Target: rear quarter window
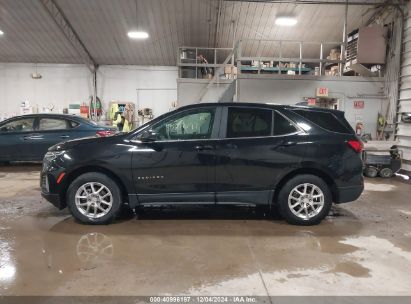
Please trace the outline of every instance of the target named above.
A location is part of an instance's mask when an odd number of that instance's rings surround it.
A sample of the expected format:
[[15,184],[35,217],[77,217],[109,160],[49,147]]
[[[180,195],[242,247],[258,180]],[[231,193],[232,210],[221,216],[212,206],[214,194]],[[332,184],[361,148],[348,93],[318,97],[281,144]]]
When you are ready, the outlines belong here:
[[298,130],[292,122],[276,111],[274,111],[274,119],[273,134],[278,136],[290,134],[298,132]]
[[294,112],[302,116],[311,122],[326,130],[339,133],[352,134],[352,129],[348,128],[346,124],[338,119],[333,113],[328,112],[316,111],[298,110],[294,110]]
[[74,128],[78,126],[79,124],[79,123],[72,120],[68,120],[70,128]]

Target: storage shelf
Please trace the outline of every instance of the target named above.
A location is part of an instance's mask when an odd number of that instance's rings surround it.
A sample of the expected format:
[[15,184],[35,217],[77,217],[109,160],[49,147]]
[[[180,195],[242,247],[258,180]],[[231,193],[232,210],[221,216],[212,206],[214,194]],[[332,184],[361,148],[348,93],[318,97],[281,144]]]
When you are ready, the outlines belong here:
[[[266,72],[279,72],[281,69],[281,73],[282,72],[292,71],[299,72],[299,68],[288,68],[282,67],[284,68],[274,67],[262,67],[260,70],[258,67],[246,66],[241,66],[241,70],[243,73],[243,71],[247,72],[248,71],[258,71],[258,70]],[[313,70],[310,68],[305,67],[300,69],[302,73],[307,73]]]
[[327,62],[329,63],[325,63],[324,66],[326,69],[334,66],[338,66],[340,64],[337,62]]

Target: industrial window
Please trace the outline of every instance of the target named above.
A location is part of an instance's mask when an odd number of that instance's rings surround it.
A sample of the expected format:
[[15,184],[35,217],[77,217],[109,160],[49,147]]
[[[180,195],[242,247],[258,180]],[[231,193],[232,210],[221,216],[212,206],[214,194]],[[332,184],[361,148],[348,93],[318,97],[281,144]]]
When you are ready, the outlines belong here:
[[227,133],[227,138],[250,137],[270,136],[272,132],[272,110],[255,108],[251,108],[229,107],[228,110]]
[[45,118],[41,118],[40,121],[39,126],[39,130],[63,130],[68,128],[68,125],[66,120],[64,119],[59,119]]
[[294,112],[302,116],[310,121],[315,124],[326,130],[334,132],[351,134],[353,130],[351,130],[333,114],[329,112],[315,111],[298,110],[294,110]]
[[273,134],[276,135],[284,135],[294,133],[298,131],[294,124],[282,115],[280,114],[276,111],[274,111],[274,123]]
[[18,119],[4,124],[0,126],[0,132],[24,132],[31,131],[33,130],[34,118],[25,118],[23,119]]
[[197,109],[192,111],[184,112],[180,115],[174,116],[161,122],[152,128],[153,131],[156,135],[158,140],[172,140],[207,139],[211,138],[213,124],[215,112],[215,108],[206,108],[204,109]]

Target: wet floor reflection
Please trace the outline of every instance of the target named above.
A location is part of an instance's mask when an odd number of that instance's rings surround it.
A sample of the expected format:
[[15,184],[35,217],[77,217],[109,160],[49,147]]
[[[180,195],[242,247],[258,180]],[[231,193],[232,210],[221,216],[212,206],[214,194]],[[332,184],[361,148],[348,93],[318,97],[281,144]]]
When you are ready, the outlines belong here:
[[109,263],[114,254],[114,247],[112,242],[110,238],[105,235],[101,233],[88,233],[80,237],[76,247],[76,252],[82,266],[81,269],[90,269],[96,267],[101,263]]
[[[356,203],[334,207],[329,217],[318,226],[305,227],[291,226],[280,219],[249,208],[225,207],[188,207],[142,210],[137,215],[125,214],[112,225],[104,226],[83,225],[75,221],[67,211],[59,211],[39,198],[37,172],[25,173],[16,167],[16,172],[0,172],[0,179],[11,181],[8,189],[0,189],[0,294],[51,295],[119,295],[192,294],[256,294],[264,295],[269,290],[271,294],[289,294],[294,291],[303,294],[339,294],[343,291],[354,294],[377,292],[403,294],[411,284],[411,259],[410,252],[411,228],[408,221],[409,203],[401,194],[409,190],[406,185],[391,181],[398,191],[377,191],[378,187],[370,187]],[[15,181],[17,177],[25,182],[20,184]]]
[[[14,256],[17,262],[17,275],[9,289],[3,292],[17,293],[30,278],[37,277],[25,290],[28,294],[44,294],[53,293],[55,289],[64,294],[70,294],[72,290],[95,293],[110,293],[122,290],[128,294],[148,294],[158,292],[158,286],[162,286],[163,293],[188,293],[201,290],[205,286],[213,286],[222,282],[251,277],[261,269],[266,273],[286,271],[292,277],[298,277],[298,271],[304,269],[342,270],[337,264],[344,261],[344,255],[358,249],[357,247],[340,243],[344,237],[358,233],[362,227],[351,213],[344,213],[345,220],[353,222],[344,224],[330,217],[321,226],[307,227],[291,226],[280,220],[246,208],[221,207],[217,208],[191,208],[148,209],[131,218],[121,219],[112,225],[106,226],[81,225],[69,216],[62,218],[50,216],[26,219],[22,218],[13,233],[18,240],[14,245]],[[262,293],[262,281],[254,279],[249,288]],[[89,280],[96,277],[100,280],[98,285],[100,289],[92,289],[88,284]],[[36,225],[35,239],[26,234],[29,229]],[[33,263],[31,259],[37,259],[38,263]],[[106,291],[102,286],[109,286]],[[40,252],[43,258],[38,259]]]
[[[15,279],[16,269],[15,263],[13,255],[12,248],[13,244],[11,240],[7,241],[0,237],[0,285],[6,288],[13,283]],[[0,231],[4,230],[4,228],[0,227]]]

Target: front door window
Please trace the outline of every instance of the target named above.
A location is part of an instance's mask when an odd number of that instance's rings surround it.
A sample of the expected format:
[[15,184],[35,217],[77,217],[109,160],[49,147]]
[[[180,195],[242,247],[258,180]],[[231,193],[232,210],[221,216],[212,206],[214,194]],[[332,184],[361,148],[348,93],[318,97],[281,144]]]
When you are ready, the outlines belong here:
[[1,126],[0,128],[0,132],[2,133],[11,132],[28,132],[33,131],[33,128],[34,118],[23,118],[25,119],[20,119],[14,120]]
[[157,125],[153,126],[152,131],[156,134],[157,140],[161,141],[164,140],[193,140],[210,139],[211,137],[213,126],[215,112],[215,108],[208,108],[206,109],[198,109],[190,111],[186,111],[180,114],[175,115],[170,118],[158,123]]

